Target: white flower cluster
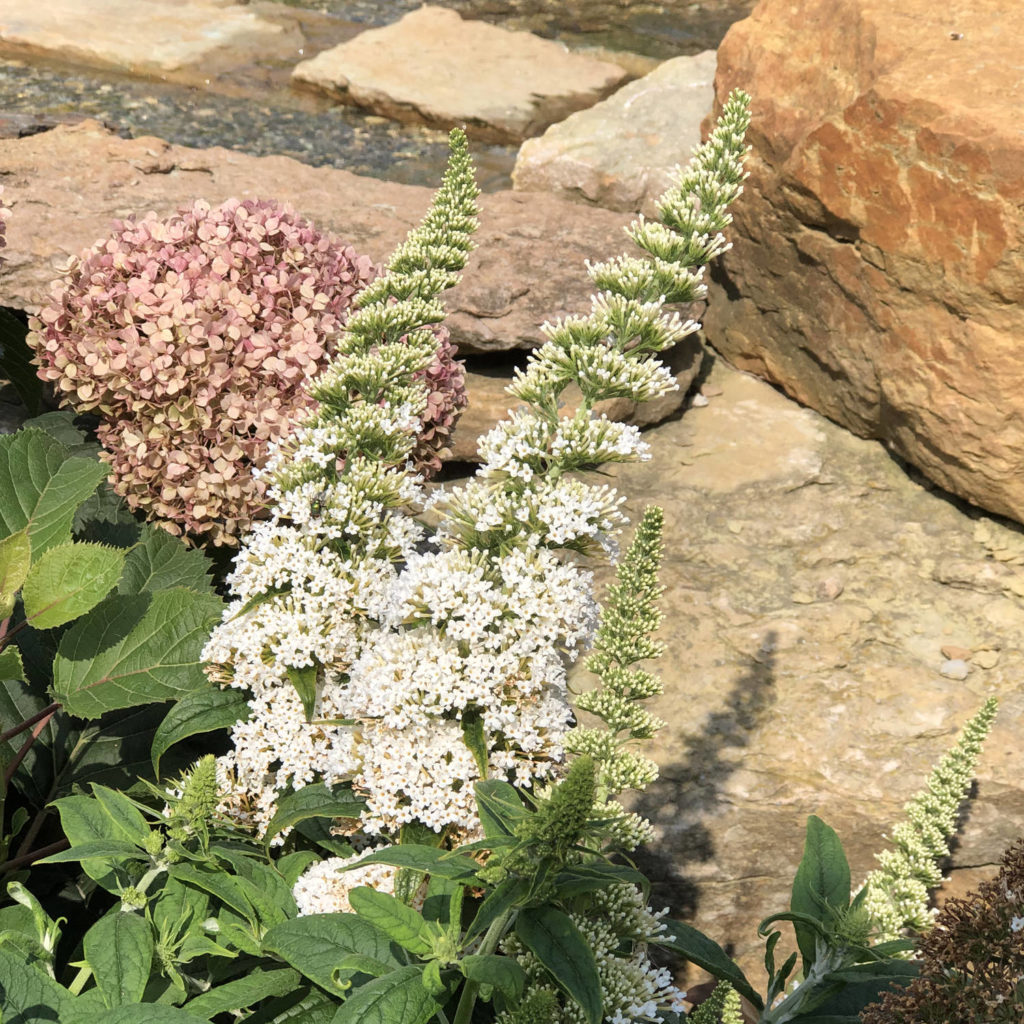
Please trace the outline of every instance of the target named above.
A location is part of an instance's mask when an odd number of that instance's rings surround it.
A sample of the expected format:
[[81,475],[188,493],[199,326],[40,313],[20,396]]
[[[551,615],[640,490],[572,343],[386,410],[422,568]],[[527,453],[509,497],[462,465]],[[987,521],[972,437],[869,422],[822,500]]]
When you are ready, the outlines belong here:
[[360,867],[354,866],[363,858],[374,852],[373,847],[349,858],[329,858],[313,863],[302,875],[293,888],[293,896],[298,907],[299,916],[329,913],[352,913],[352,908],[348,900],[348,893],[356,887],[365,886],[390,894],[394,893],[398,869],[389,865],[374,863]]
[[[677,1013],[683,1011],[685,994],[674,985],[670,971],[651,964],[647,951],[648,942],[656,941],[664,926],[660,921],[669,911],[652,912],[641,891],[632,885],[618,884],[594,894],[587,912],[569,915],[593,952],[597,965],[606,1020],[609,1024],[662,1023],[666,1012]],[[504,952],[515,957],[528,975],[531,987],[551,987],[547,971],[514,935],[501,945]],[[567,1000],[559,1018],[566,1024],[585,1024],[586,1018],[581,1007]],[[496,1024],[504,1024],[509,1015],[501,1015]]]

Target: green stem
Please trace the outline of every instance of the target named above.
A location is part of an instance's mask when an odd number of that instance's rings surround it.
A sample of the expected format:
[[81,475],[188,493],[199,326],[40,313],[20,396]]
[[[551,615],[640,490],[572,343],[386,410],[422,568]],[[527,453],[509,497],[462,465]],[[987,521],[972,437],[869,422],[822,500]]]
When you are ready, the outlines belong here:
[[[509,910],[494,920],[485,935],[478,951],[480,955],[487,955],[493,953],[504,934],[507,927],[512,918],[513,911]],[[471,1019],[480,983],[468,979],[465,986],[452,1024],[470,1024]]]
[[88,964],[80,968],[76,976],[68,986],[69,991],[76,996],[81,992],[84,986],[93,973],[92,969]]

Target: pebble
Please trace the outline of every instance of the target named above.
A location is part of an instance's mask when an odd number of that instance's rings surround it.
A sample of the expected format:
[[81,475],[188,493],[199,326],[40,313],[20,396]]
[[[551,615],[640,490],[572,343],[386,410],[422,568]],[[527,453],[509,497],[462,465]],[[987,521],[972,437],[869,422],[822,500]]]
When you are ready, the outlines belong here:
[[995,650],[982,650],[975,653],[972,659],[973,663],[984,669],[989,669],[994,668],[999,661],[1000,655],[999,651]]
[[709,398],[702,393],[696,393],[691,400],[691,405],[695,407],[706,407],[709,403]]
[[971,660],[973,654],[972,650],[964,647],[953,645],[945,645],[941,647],[941,653],[944,658],[950,660],[958,660],[967,661]]
[[827,577],[819,582],[815,590],[815,596],[818,601],[833,601],[843,593],[844,587],[843,581],[836,577]]
[[947,659],[941,665],[939,670],[941,675],[947,678],[958,680],[965,680],[969,674],[970,668],[967,662],[961,659]]

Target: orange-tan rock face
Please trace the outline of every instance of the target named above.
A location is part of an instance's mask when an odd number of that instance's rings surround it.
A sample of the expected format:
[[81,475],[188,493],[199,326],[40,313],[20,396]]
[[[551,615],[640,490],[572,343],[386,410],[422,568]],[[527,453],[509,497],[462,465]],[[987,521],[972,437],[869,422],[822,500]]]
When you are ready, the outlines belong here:
[[926,0],[802,0],[762,0],[750,18],[734,25],[718,53],[717,102],[736,86],[753,95],[751,174],[731,235],[735,243],[713,289],[706,325],[709,339],[729,360],[782,386],[788,393],[863,436],[879,438],[941,486],[983,507],[1024,522],[1024,76],[1019,72],[1024,36],[1024,5],[990,0],[936,4]]

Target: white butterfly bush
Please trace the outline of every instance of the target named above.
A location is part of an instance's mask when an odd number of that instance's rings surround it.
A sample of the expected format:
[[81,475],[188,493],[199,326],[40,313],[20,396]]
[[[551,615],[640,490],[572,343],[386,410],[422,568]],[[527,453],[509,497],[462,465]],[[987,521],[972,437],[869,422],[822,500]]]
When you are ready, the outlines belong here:
[[[332,362],[310,389],[320,409],[278,445],[264,471],[273,515],[245,539],[228,581],[234,598],[203,652],[211,678],[249,693],[249,718],[233,727],[233,749],[218,761],[225,810],[258,832],[264,832],[282,795],[314,782],[348,783],[366,802],[358,827],[363,834],[393,836],[413,822],[458,839],[478,828],[472,783],[488,776],[526,787],[551,777],[564,757],[573,720],[566,670],[594,636],[599,614],[584,556],[617,553],[616,537],[625,522],[621,495],[578,474],[601,463],[645,460],[650,454],[637,429],[594,414],[593,405],[607,398],[651,399],[677,386],[656,355],[697,329],[697,323],[663,311],[665,302],[691,302],[703,296],[703,265],[728,247],[721,232],[731,219],[725,208],[740,194],[748,97],[732,96],[714,132],[658,205],[665,224],[638,219],[627,231],[648,257],[623,257],[586,268],[599,289],[589,314],[544,325],[547,340],[507,390],[522,405],[480,441],[481,469],[461,486],[428,494],[407,463],[428,395],[411,377],[432,359],[437,343],[431,327],[444,317],[437,295],[456,282],[471,247],[476,191],[463,135],[452,132],[452,159],[441,189],[423,222],[391,258],[387,273],[362,292]],[[559,399],[572,383],[584,397],[575,415],[559,417]]]

